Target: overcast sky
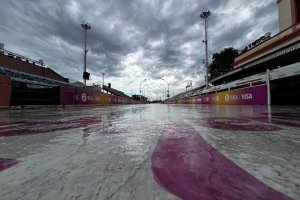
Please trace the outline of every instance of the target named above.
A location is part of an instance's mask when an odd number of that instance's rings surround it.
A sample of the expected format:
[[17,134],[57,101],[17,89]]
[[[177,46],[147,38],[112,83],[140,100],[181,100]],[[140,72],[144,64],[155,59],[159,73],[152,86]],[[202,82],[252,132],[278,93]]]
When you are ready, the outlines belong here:
[[204,39],[204,22],[199,16],[202,10],[208,8],[212,13],[208,21],[209,47],[209,56],[229,46],[239,49],[243,48],[267,32],[278,33],[278,14],[276,0],[122,0],[84,0],[80,1],[64,0],[1,0],[0,11],[1,24],[0,29],[0,42],[5,44],[5,49],[35,59],[43,59],[46,65],[71,81],[82,81],[84,36],[81,24],[83,20],[91,24],[92,29],[88,31],[88,44],[87,71],[91,73],[89,84],[102,84],[102,73],[105,73],[105,83],[110,82],[112,87],[123,91],[129,95],[139,93],[140,84],[146,77],[147,81],[142,83],[146,95],[150,95],[154,98],[162,96],[156,92],[164,90],[162,85],[168,87],[166,83],[160,79],[164,78],[170,85],[170,92],[171,96],[185,90],[187,83],[192,81],[193,85],[198,86],[204,82],[205,70],[201,60],[205,58],[203,39]]

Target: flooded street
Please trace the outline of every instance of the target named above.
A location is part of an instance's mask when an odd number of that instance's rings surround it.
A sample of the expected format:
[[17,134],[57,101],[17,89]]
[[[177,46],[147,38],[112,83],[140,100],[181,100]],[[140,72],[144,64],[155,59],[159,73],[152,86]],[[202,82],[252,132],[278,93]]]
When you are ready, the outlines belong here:
[[147,105],[72,107],[62,109],[48,108],[37,110],[0,110],[0,199],[6,200],[29,199],[120,199],[124,200],[145,199],[157,200],[176,199],[300,199],[300,107],[273,107],[269,109],[265,106],[224,106],[202,105],[175,105],[149,104]]

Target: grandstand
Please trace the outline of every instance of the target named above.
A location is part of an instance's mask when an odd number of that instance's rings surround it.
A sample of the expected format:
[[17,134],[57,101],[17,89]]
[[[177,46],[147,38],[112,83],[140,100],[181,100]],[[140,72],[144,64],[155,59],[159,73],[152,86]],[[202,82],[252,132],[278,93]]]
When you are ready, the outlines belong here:
[[105,91],[113,95],[119,96],[122,97],[131,98],[129,96],[123,93],[123,92],[110,87],[103,85],[102,87],[104,91]]
[[300,83],[299,79],[300,67],[300,14],[300,1],[292,0],[286,0],[284,1],[277,1],[279,16],[279,33],[271,37],[271,33],[269,32],[258,38],[253,38],[254,42],[248,45],[242,50],[240,55],[234,60],[233,66],[233,70],[210,81],[210,87],[206,88],[204,86],[179,94],[169,100],[191,98],[197,96],[205,95],[213,93],[219,93],[224,91],[235,90],[249,87],[250,88],[262,84],[268,84],[268,95],[272,100],[272,104],[300,104]]
[[52,68],[45,67],[43,60],[41,58],[39,61],[28,58],[15,53],[4,49],[4,44],[0,43],[1,44],[0,53],[0,66],[3,67],[20,72],[24,72],[25,73],[47,78],[50,79],[68,83],[69,81],[68,79],[63,77],[51,69]]
[[300,100],[300,80],[299,82],[300,74],[300,61],[286,66],[270,70],[247,77],[232,81],[227,83],[214,86],[207,88],[203,85],[192,90],[182,93],[170,98],[169,102],[173,102],[178,99],[182,99],[196,97],[205,95],[209,94],[218,93],[225,91],[235,90],[243,88],[249,88],[260,85],[268,84],[268,90],[270,97],[270,101],[272,98],[272,104],[299,104]]

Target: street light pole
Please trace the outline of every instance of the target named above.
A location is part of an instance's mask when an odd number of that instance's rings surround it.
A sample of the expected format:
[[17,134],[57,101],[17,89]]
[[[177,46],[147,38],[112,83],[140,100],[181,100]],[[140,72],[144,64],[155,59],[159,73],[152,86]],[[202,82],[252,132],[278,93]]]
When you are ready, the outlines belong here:
[[167,95],[168,100],[170,96],[169,86],[169,83],[164,79],[161,79],[166,82],[168,86]]
[[159,91],[162,93],[162,96],[160,96],[161,101],[164,101],[165,97],[165,92],[163,88],[162,90]]
[[164,85],[160,84],[164,89],[164,94],[166,94],[166,87]]
[[205,44],[205,59],[206,75],[206,87],[207,89],[209,84],[208,75],[208,48],[207,33],[207,19],[211,14],[211,13],[208,9],[201,12],[200,17],[204,19],[205,25],[205,40],[203,41]]
[[[148,85],[145,85],[142,90],[143,95],[146,99],[146,90],[149,89]],[[148,86],[147,87],[147,88],[144,87]]]
[[144,88],[149,85],[147,84],[143,86],[141,92],[143,97],[144,95],[145,97],[145,92],[144,94],[145,90]]
[[144,81],[146,81],[146,80],[145,78],[142,82],[141,80],[140,87],[140,102],[141,100],[141,93],[142,91],[141,86]]
[[88,52],[87,47],[87,30],[91,29],[91,25],[88,23],[83,22],[81,25],[81,26],[84,30],[85,37],[85,41],[84,56],[84,70],[83,74],[84,84],[86,87],[86,80],[88,79],[86,69],[87,53]]

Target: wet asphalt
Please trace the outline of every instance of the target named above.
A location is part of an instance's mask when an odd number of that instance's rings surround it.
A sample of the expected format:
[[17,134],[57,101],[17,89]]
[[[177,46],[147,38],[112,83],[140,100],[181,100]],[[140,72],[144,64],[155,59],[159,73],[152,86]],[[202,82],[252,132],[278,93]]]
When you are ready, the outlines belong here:
[[300,107],[232,106],[197,105],[176,105],[149,104],[143,105],[72,107],[62,108],[47,108],[35,110],[0,110],[0,199],[112,199],[242,199],[300,199]]

